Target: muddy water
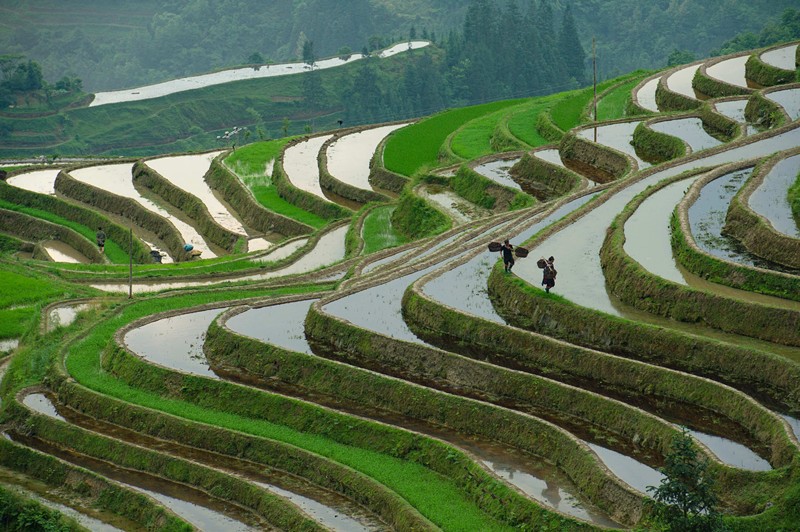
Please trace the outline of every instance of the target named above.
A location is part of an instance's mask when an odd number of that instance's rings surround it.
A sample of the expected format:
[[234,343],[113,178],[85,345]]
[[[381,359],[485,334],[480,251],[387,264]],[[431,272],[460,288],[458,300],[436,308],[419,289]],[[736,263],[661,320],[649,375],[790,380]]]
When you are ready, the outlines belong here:
[[550,163],[561,167],[565,167],[561,159],[559,151],[556,149],[543,149],[530,153],[534,156],[545,161]]
[[643,493],[647,494],[647,488],[651,486],[658,486],[664,477],[664,475],[655,469],[648,466],[623,454],[592,443],[586,443],[598,456],[605,465],[619,478],[635,489]]
[[166,210],[154,202],[142,196],[134,186],[132,180],[132,164],[119,164],[117,165],[104,165],[84,168],[72,171],[70,175],[77,180],[108,191],[114,194],[132,199],[148,210],[166,219],[176,227],[186,243],[190,243],[198,249],[203,250],[204,256],[212,258],[216,256],[209,248],[208,244],[193,226],[172,215]]
[[708,76],[727,83],[741,87],[749,87],[748,83],[745,78],[745,64],[749,58],[749,54],[721,61],[707,68],[706,72]]
[[376,269],[380,268],[386,264],[398,262],[414,253],[418,253],[418,249],[416,246],[405,251],[391,255],[381,259],[375,260],[366,265],[362,270],[363,275],[367,274]]
[[724,463],[734,467],[751,471],[767,471],[772,469],[769,463],[751,450],[743,445],[722,437],[711,435],[696,431],[690,429],[689,433],[697,440],[703,443]]
[[[559,275],[554,291],[580,305],[616,315],[620,314],[607,294],[599,259],[599,251],[608,227],[614,218],[635,195],[664,178],[675,176],[690,169],[717,165],[767,155],[777,151],[785,150],[800,144],[800,127],[776,137],[760,140],[747,145],[728,149],[718,154],[710,155],[657,172],[616,192],[612,197],[564,229],[546,239],[530,251],[534,257],[555,255]],[[516,274],[535,286],[540,286],[541,272],[536,266],[534,261],[520,261],[514,269]]]
[[[197,462],[208,464],[215,469],[231,474],[244,477],[261,487],[289,500],[322,524],[334,530],[377,530],[385,527],[372,516],[366,514],[364,509],[340,495],[320,488],[284,472],[230,457],[158,439],[91,418],[68,408],[63,409],[67,422],[107,436]],[[36,410],[47,415],[58,411],[47,396],[37,394],[41,402],[46,404],[43,410]],[[356,518],[340,514],[343,509]],[[301,494],[306,493],[319,499],[319,501]],[[53,416],[65,420],[59,414]]]
[[53,169],[37,170],[16,175],[8,178],[7,182],[13,186],[34,192],[50,195],[55,195],[54,183],[57,176],[61,169],[55,168]]
[[87,257],[64,242],[57,240],[48,240],[41,243],[54,262],[71,263],[77,263],[86,264],[91,262]]
[[692,86],[692,80],[696,72],[700,66],[699,63],[682,68],[666,78],[667,87],[672,91],[694,99],[699,99],[697,94]]
[[794,155],[778,162],[765,177],[761,185],[755,189],[749,199],[749,206],[756,212],[768,220],[777,231],[793,238],[800,238],[800,228],[792,214],[791,205],[787,196],[789,188],[794,184],[800,171],[800,155]]
[[448,215],[456,225],[462,225],[470,222],[490,215],[490,211],[483,209],[459,196],[451,190],[442,188],[438,186],[422,186],[414,189],[420,197],[433,203]]
[[[363,406],[359,409],[348,408],[348,411],[387,423],[418,431],[444,440],[469,452],[495,473],[533,498],[564,513],[601,525],[614,527],[618,525],[596,510],[577,500],[578,489],[556,468],[546,464],[538,458],[525,455],[501,445],[463,436],[439,426],[430,425],[398,415],[372,410],[366,411]],[[233,331],[291,351],[314,355],[305,338],[303,321],[310,306],[315,300],[306,300],[286,304],[249,310],[230,319],[226,324]],[[335,398],[326,402],[315,396],[314,401],[339,409],[343,409],[343,403]]]
[[797,44],[793,44],[762,53],[760,57],[762,61],[773,66],[786,70],[795,70],[796,66],[795,63]]
[[636,95],[639,105],[648,110],[655,112],[659,111],[656,101],[656,89],[660,81],[660,75],[646,82],[639,90]]
[[251,259],[254,262],[275,262],[286,258],[290,256],[308,243],[308,238],[301,238],[286,243],[286,244],[276,247],[268,253]]
[[294,186],[328,201],[329,200],[322,190],[319,180],[319,171],[317,157],[322,145],[332,137],[332,135],[324,135],[311,138],[286,149],[284,155],[283,167],[287,178]]
[[215,194],[203,178],[208,170],[213,159],[222,152],[217,151],[201,154],[153,159],[146,161],[147,165],[160,174],[174,185],[199,198],[206,207],[213,218],[218,224],[235,233],[245,235],[246,231],[242,224],[235,215]]
[[473,168],[477,172],[487,178],[501,185],[517,190],[522,190],[521,186],[515,182],[509,173],[510,168],[520,160],[519,157],[514,159],[496,160],[479,165]]
[[781,414],[781,417],[788,423],[794,434],[797,438],[800,438],[800,420],[796,417],[785,414]]
[[210,532],[220,530],[239,532],[254,530],[257,520],[253,514],[230,504],[222,502],[188,486],[162,480],[150,475],[112,465],[107,462],[88,457],[77,453],[50,445],[45,442],[24,437],[18,434],[13,434],[10,439],[89,470],[121,484],[125,487],[147,495],[169,509],[199,530]]
[[48,417],[67,422],[66,419],[60,415],[50,399],[44,393],[32,393],[24,396],[22,403],[32,410]]
[[65,327],[74,322],[78,314],[96,306],[90,303],[81,303],[76,305],[61,306],[53,308],[48,314],[46,318],[46,332],[50,332],[59,327]]
[[795,88],[765,93],[764,96],[781,106],[786,112],[792,120],[796,120],[800,119],[800,89]]
[[717,111],[721,114],[738,122],[743,125],[743,135],[751,135],[758,132],[757,128],[751,124],[747,123],[745,112],[746,105],[748,100],[745,98],[741,98],[743,99],[720,101],[713,104]]
[[[97,93],[90,106],[97,106],[114,103],[143,100],[240,80],[298,74],[310,70],[309,66],[303,63],[286,63],[288,64],[265,65],[255,68],[251,67],[232,69],[178,79],[151,85],[121,90]],[[346,59],[334,58],[322,59],[315,62],[313,70],[332,68],[353,62],[363,58],[361,54],[355,53]],[[413,41],[399,44],[380,52],[379,57],[384,58],[412,49],[418,49],[429,45],[429,41]]]
[[[500,255],[486,251],[476,256],[467,262],[448,271],[427,282],[422,287],[423,293],[440,302],[464,312],[499,323],[506,323],[497,313],[488,298],[487,289],[488,279],[494,265]],[[512,233],[511,244],[522,244],[542,229],[582,206],[596,195],[587,195],[581,197],[566,203],[518,234]],[[517,263],[535,261],[537,257],[531,256],[525,259],[517,258]]]
[[751,174],[753,169],[738,170],[722,176],[704,185],[694,203],[687,210],[691,233],[700,249],[714,256],[748,266],[776,269],[775,265],[769,263],[749,253],[735,240],[721,233],[725,224],[727,211],[733,197],[740,189]]
[[687,143],[693,152],[714,147],[723,143],[710,135],[703,129],[702,122],[699,118],[684,118],[679,119],[657,122],[650,125],[653,130],[677,137]]
[[329,173],[341,181],[365,190],[373,190],[369,182],[370,164],[372,158],[377,147],[389,133],[408,125],[404,123],[374,128],[343,136],[330,145],[327,150],[327,165]]
[[[601,144],[630,155],[636,162],[639,169],[644,169],[652,166],[638,157],[631,143],[634,130],[641,121],[635,121],[633,122],[626,122],[604,125],[582,129],[579,133],[579,137]],[[596,141],[595,138],[595,130],[596,132]]]
[[[250,274],[222,279],[199,281],[134,282],[132,288],[135,293],[151,292],[163,290],[223,284],[227,282],[246,281],[260,281],[294,274],[308,273],[340,261],[345,257],[345,237],[348,227],[346,225],[328,232],[322,236],[313,250],[303,256],[295,262],[281,269],[255,274]],[[128,284],[120,283],[98,283],[90,286],[108,292],[128,292]]]
[[17,348],[19,344],[19,338],[15,338],[13,339],[0,339],[0,353],[10,352]]
[[672,254],[669,222],[672,212],[683,197],[686,191],[700,176],[690,178],[673,183],[651,195],[640,205],[625,224],[625,239],[624,250],[637,262],[650,272],[670,281],[697,289],[740,300],[794,310],[800,312],[800,302],[768,296],[711,283],[692,274],[679,266]]
[[187,373],[216,379],[220,378],[209,367],[203,349],[206,331],[211,323],[225,308],[209,310],[185,314],[159,320],[130,331],[124,336],[124,344],[136,354],[154,363]]
[[[112,532],[122,530],[133,530],[137,525],[116,515],[94,509],[82,508],[70,502],[67,498],[60,494],[53,488],[39,481],[34,480],[7,469],[0,467],[0,485],[22,496],[36,501],[46,507],[76,520],[80,525],[93,532]],[[71,504],[76,507],[67,506]]]

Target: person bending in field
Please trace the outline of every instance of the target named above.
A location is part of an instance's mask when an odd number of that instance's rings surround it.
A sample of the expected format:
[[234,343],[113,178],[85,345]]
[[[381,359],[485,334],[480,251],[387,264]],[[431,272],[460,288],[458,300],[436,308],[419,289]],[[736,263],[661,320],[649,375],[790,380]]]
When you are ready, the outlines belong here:
[[557,274],[557,271],[554,266],[554,257],[550,256],[545,262],[543,269],[543,279],[541,284],[545,287],[545,291],[549,293],[551,288],[555,287],[555,282]]
[[106,239],[106,235],[102,228],[103,227],[98,227],[98,230],[96,234],[96,242],[100,253],[104,253],[104,247]]
[[508,239],[506,239],[503,244],[501,250],[502,255],[505,269],[505,272],[509,273],[514,265],[515,263],[513,249],[514,251],[513,245],[510,244]]

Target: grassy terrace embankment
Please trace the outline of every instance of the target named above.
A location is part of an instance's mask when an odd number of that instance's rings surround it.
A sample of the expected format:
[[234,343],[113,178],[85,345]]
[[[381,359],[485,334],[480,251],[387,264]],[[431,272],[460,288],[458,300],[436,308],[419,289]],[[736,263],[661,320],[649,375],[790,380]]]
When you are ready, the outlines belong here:
[[[183,390],[177,394],[164,389],[162,377],[153,379],[152,386],[140,383],[141,387],[132,386],[102,370],[96,353],[107,351],[110,339],[119,328],[134,320],[156,313],[218,301],[222,302],[251,297],[303,292],[303,286],[262,292],[254,290],[200,293],[174,298],[163,298],[124,306],[119,313],[97,325],[87,337],[70,346],[66,361],[68,373],[84,386],[120,399],[189,419],[258,436],[280,440],[331,458],[363,472],[401,494],[433,522],[441,525],[448,523],[457,528],[494,530],[506,528],[475,508],[459,490],[436,474],[416,463],[391,457],[391,430],[383,436],[388,439],[378,446],[386,448],[384,452],[376,452],[353,441],[345,443],[359,433],[346,427],[357,422],[346,417],[265,394],[256,394],[246,399],[243,390],[197,377],[182,376]],[[220,395],[208,393],[210,387],[218,387]],[[15,372],[22,362],[16,360],[10,371]],[[236,401],[227,401],[228,396],[239,396]],[[147,379],[148,372],[138,373]]]

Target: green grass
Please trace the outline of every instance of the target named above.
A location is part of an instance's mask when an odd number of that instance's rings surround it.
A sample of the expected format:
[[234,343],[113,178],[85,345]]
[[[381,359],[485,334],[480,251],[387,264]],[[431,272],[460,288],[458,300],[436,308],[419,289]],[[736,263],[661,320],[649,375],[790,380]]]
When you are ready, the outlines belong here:
[[799,173],[794,183],[789,189],[787,196],[791,207],[792,215],[799,230],[800,228],[800,175]]
[[32,306],[26,306],[24,307],[16,307],[13,309],[0,309],[0,340],[5,339],[19,338],[27,331],[36,311],[36,307]]
[[364,220],[362,235],[364,242],[364,247],[363,254],[369,254],[384,249],[397,246],[406,242],[407,240],[393,229],[391,223],[391,215],[395,208],[395,205],[375,208]]
[[402,175],[410,176],[422,169],[440,166],[439,151],[449,135],[468,122],[482,116],[520,103],[520,100],[507,100],[446,111],[419,122],[396,131],[388,140],[384,152],[384,162],[387,169]]
[[631,93],[633,89],[641,80],[647,74],[642,74],[612,90],[601,98],[598,102],[597,115],[598,113],[598,121],[613,120],[625,117],[625,111],[627,103],[631,100]]
[[471,160],[494,152],[491,143],[492,137],[496,127],[509,113],[514,111],[515,107],[507,108],[472,120],[459,129],[452,138],[450,144],[450,148],[455,155],[465,160]]
[[0,278],[0,308],[38,303],[63,295],[68,291],[62,284],[31,273],[16,273],[7,266],[3,266]]
[[324,227],[328,221],[313,213],[306,211],[283,199],[272,184],[271,176],[266,171],[268,163],[277,159],[284,147],[294,137],[289,137],[276,140],[259,142],[244,146],[231,154],[224,161],[227,167],[237,175],[253,193],[257,201],[269,210],[306,224],[316,229]]
[[[563,99],[554,106],[551,112],[554,123],[564,131],[568,131],[581,123],[583,114],[592,101],[594,96],[593,89],[590,87],[573,93],[568,97]],[[644,74],[637,72],[599,83],[597,87],[598,94],[619,82],[634,76],[637,80]]]
[[[0,207],[25,214],[48,221],[55,224],[71,228],[92,242],[95,242],[95,231],[88,227],[66,219],[51,213],[43,210],[26,207],[0,199]],[[129,256],[120,246],[110,239],[106,241],[104,254],[112,263],[119,264],[127,264],[129,261]]]
[[513,114],[508,117],[507,126],[510,132],[516,137],[527,144],[534,147],[544,146],[551,143],[550,141],[541,136],[536,128],[536,119],[538,115],[551,109],[559,99],[563,97],[563,93],[558,95],[538,98],[526,105],[518,107]]
[[67,362],[68,372],[83,385],[101,393],[110,395],[128,402],[155,409],[188,419],[285,442],[322,455],[353,468],[379,481],[405,498],[424,515],[438,525],[453,530],[500,530],[509,528],[493,520],[474,506],[456,486],[440,475],[416,463],[397,459],[372,451],[341,444],[324,437],[300,432],[286,426],[212,410],[181,401],[165,399],[156,395],[132,388],[114,379],[100,368],[97,354],[103,350],[116,330],[135,319],[158,312],[217,301],[231,301],[245,297],[303,291],[301,287],[279,291],[254,291],[200,293],[174,298],[147,301],[128,306],[120,315],[100,323],[86,338],[70,347]]

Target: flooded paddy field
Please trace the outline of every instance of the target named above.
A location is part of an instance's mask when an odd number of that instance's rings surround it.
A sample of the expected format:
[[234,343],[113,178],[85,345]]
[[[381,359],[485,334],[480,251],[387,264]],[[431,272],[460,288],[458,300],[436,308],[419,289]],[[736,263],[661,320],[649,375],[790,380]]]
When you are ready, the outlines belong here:
[[[427,507],[380,465],[361,463],[317,445],[317,438],[400,462],[413,461],[444,482],[491,525],[466,529],[559,527],[636,528],[648,488],[659,485],[670,437],[685,431],[700,453],[723,474],[723,512],[761,522],[765,501],[783,506],[788,477],[794,478],[800,410],[793,393],[800,348],[724,332],[701,321],[685,323],[651,314],[621,301],[608,286],[599,255],[611,227],[624,254],[646,274],[679,290],[800,312],[797,302],[714,284],[687,271],[673,255],[670,224],[676,208],[686,208],[691,232],[702,252],[743,266],[780,270],[750,255],[722,233],[729,204],[757,166],[773,154],[800,146],[798,124],[760,132],[745,120],[746,96],[709,99],[712,108],[741,124],[746,133],[724,145],[706,132],[700,119],[679,112],[650,121],[653,129],[682,139],[692,150],[685,158],[650,167],[630,145],[635,127],[650,116],[596,123],[581,118],[566,131],[631,156],[639,165],[615,182],[511,212],[489,212],[455,193],[444,182],[463,163],[500,185],[520,190],[508,173],[521,152],[498,153],[467,162],[441,156],[419,175],[394,175],[382,165],[381,143],[404,123],[314,133],[258,160],[255,173],[269,175],[279,159],[292,186],[327,202],[355,208],[321,187],[319,161],[340,182],[368,191],[383,178],[451,217],[451,229],[372,254],[364,251],[362,214],[338,213],[321,221],[316,232],[276,242],[278,234],[256,234],[203,178],[219,151],[188,155],[160,155],[144,163],[205,204],[217,225],[248,241],[248,254],[205,261],[224,251],[206,243],[184,215],[132,182],[130,162],[67,169],[77,181],[132,199],[176,226],[182,238],[205,252],[192,264],[145,265],[132,272],[118,264],[83,265],[56,241],[44,243],[63,264],[38,262],[16,252],[5,266],[41,273],[42,283],[57,283],[28,334],[0,342],[8,388],[17,387],[8,398],[35,420],[82,431],[212,469],[311,518],[310,525],[333,530],[394,530],[409,517],[432,528],[451,529],[446,501]],[[148,495],[202,531],[271,529],[264,517],[191,487],[93,458],[86,449],[62,445],[50,434],[11,424],[2,429],[15,442],[79,465]],[[679,337],[688,352],[628,354],[611,331],[601,341],[571,333],[569,327],[593,327],[620,317],[619,325]],[[793,221],[784,195],[800,167],[800,157],[794,153],[779,161],[750,200],[750,206],[776,226]],[[708,99],[691,87],[700,62],[645,80],[634,95],[640,106],[655,113],[658,83],[690,99]],[[320,477],[274,466],[280,459],[268,452],[252,462],[248,453],[274,436],[276,444],[323,456],[331,470]],[[711,345],[785,368],[772,382],[736,380],[726,359],[706,360]],[[93,531],[138,527],[76,506],[77,514],[11,471],[9,483],[82,520]],[[57,168],[11,176],[10,185],[53,196]],[[709,77],[745,88],[743,56],[727,58],[706,68]],[[530,252],[505,275],[487,244],[507,239]],[[356,474],[383,490],[397,510],[341,488]],[[790,117],[800,116],[796,86],[755,90],[785,108]],[[218,454],[176,428],[208,426],[228,448]],[[551,294],[539,293],[542,274],[536,259],[553,255],[559,276]],[[762,60],[776,67],[794,59],[795,43],[762,53]],[[552,144],[535,147],[529,155],[563,168],[560,150]],[[71,393],[86,385],[102,406],[91,410]],[[311,71],[300,63],[260,68],[278,75]],[[179,418],[171,432],[162,429],[161,409]],[[527,297],[538,298],[529,316],[514,315]],[[138,424],[125,416],[156,412],[152,425]],[[120,91],[119,97],[152,97],[149,88]],[[549,447],[548,437],[573,450],[568,459]],[[131,401],[133,408],[106,411],[117,400]],[[315,70],[344,63],[334,59],[318,61]],[[505,284],[516,288],[511,297],[496,298]],[[510,504],[514,519],[491,512]],[[405,42],[384,52],[389,55],[410,50]],[[749,167],[731,171],[717,167],[739,162]],[[537,164],[544,180],[553,166]],[[746,498],[756,489],[764,494],[757,502]],[[153,248],[163,243],[138,232]],[[166,90],[189,90],[198,80]]]

